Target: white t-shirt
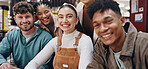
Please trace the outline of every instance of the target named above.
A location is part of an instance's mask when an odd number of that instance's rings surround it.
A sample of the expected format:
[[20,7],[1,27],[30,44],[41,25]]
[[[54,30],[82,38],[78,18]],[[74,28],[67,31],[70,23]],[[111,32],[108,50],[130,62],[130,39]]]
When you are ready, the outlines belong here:
[[123,63],[120,59],[119,56],[120,58],[120,53],[122,52],[116,52],[118,53],[113,52],[116,62],[119,68],[120,69],[126,69]]
[[[78,48],[78,52],[80,57],[79,64],[79,69],[86,69],[87,65],[91,62],[93,53],[93,46],[92,41],[90,37],[84,34],[83,34],[80,39],[79,41]],[[25,68],[26,69],[33,69],[40,68],[38,67],[45,63],[52,54],[54,51],[56,54],[57,50],[57,45],[56,47],[57,43],[57,37],[54,38],[50,41],[48,43],[40,53],[30,62],[29,63]],[[61,47],[64,48],[74,48],[73,44],[75,43],[75,37],[77,37],[79,33],[76,29],[75,31],[69,34],[63,34],[62,37],[62,43]]]

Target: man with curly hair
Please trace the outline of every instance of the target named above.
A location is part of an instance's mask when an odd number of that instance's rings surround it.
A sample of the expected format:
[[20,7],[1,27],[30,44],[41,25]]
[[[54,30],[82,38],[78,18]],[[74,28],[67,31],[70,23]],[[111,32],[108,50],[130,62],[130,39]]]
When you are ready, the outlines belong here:
[[[12,54],[15,65],[19,68],[24,69],[24,68],[30,60],[32,60],[44,47],[52,38],[52,36],[47,32],[39,27],[35,26],[34,23],[34,9],[32,5],[24,1],[23,1],[16,3],[13,7],[14,19],[16,23],[19,28],[20,29],[15,29],[12,31],[10,31],[8,35],[4,38],[0,44],[0,69],[11,69],[14,67],[8,62],[7,62],[6,58]],[[51,57],[42,67],[41,65],[41,69],[51,69],[52,64],[49,65],[48,63],[51,62]]]

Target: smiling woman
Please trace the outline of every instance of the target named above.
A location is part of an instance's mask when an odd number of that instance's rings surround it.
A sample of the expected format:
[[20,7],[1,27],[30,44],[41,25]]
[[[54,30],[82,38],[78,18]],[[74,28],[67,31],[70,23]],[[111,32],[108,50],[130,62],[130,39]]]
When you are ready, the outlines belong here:
[[[36,69],[40,67],[41,65],[47,61],[53,52],[55,52],[56,53],[54,58],[53,65],[54,69],[86,69],[86,66],[91,62],[92,58],[93,49],[93,45],[90,37],[80,32],[78,28],[76,27],[79,23],[78,24],[78,19],[76,10],[74,6],[70,4],[64,4],[59,8],[58,15],[58,20],[59,26],[63,31],[64,33],[60,36],[53,38],[35,58],[28,64],[27,65],[25,68],[26,69],[30,68],[31,69]],[[43,56],[45,57],[42,57]]]
[[[78,19],[76,14],[75,16],[75,12],[72,10],[70,9],[72,8],[67,7],[60,9],[60,11],[58,13],[58,17],[59,27],[63,30],[65,34],[72,33],[75,29],[75,27],[78,23]],[[66,13],[65,14],[65,12],[66,12]]]
[[40,26],[41,27],[47,31],[54,37],[54,30],[55,28],[53,19],[51,11],[53,11],[51,9],[52,7],[50,2],[42,2],[40,3],[36,3],[34,7],[35,9],[36,14],[39,20],[37,22]]

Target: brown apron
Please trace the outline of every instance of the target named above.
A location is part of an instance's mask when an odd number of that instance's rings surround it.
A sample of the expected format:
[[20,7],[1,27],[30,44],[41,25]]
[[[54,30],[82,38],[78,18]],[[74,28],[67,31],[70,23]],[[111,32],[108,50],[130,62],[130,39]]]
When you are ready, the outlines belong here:
[[61,46],[61,41],[62,37],[58,37],[57,43],[58,41],[57,47],[58,45],[57,52],[54,58],[53,65],[54,69],[78,69],[79,61],[79,54],[77,48],[79,41],[79,40],[81,37],[83,33],[79,33],[79,35],[75,38],[75,42],[74,47],[76,48],[63,48],[59,47]]

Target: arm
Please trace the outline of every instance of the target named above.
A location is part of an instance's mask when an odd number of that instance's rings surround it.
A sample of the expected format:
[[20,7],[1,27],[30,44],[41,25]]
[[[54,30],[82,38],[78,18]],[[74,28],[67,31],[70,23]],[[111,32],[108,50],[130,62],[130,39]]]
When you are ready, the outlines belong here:
[[11,53],[11,49],[10,44],[11,46],[10,42],[12,42],[7,38],[11,36],[8,35],[7,37],[3,38],[2,42],[0,44],[0,69],[4,69],[4,68],[8,69],[13,67],[9,64],[11,63],[8,63],[6,59]]
[[36,55],[34,59],[29,62],[25,68],[26,69],[37,69],[46,62],[53,53],[55,50],[54,51],[54,46],[57,46],[55,44],[55,40],[57,39],[51,39],[53,40],[49,41],[47,45]]
[[79,69],[86,69],[87,65],[91,62],[93,53],[93,46],[91,38],[87,36],[88,37],[85,37],[81,39],[80,40],[80,51],[79,49],[80,53],[78,54],[80,54],[79,67]]

